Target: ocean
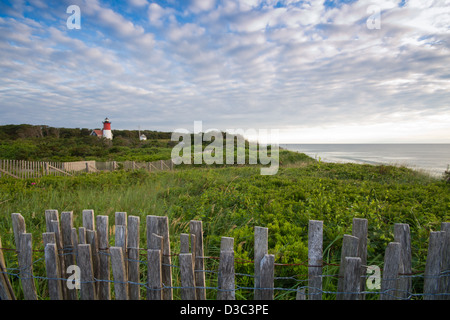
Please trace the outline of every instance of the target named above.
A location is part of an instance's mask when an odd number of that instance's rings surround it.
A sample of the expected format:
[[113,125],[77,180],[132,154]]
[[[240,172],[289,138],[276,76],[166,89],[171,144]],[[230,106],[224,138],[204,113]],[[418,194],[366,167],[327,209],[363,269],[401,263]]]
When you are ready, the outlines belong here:
[[403,166],[424,172],[437,177],[442,176],[448,165],[450,165],[450,144],[280,144],[280,147],[289,150],[304,153],[313,158],[320,159],[325,162],[346,163],[386,164],[391,165]]

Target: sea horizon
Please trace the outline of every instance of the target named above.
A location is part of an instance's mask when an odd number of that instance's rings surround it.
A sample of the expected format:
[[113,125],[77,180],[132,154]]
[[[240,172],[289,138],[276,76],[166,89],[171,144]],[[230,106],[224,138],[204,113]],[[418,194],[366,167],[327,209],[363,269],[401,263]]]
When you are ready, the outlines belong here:
[[450,143],[290,143],[278,145],[282,148],[293,151],[301,152],[311,157],[325,162],[342,163],[355,163],[379,165],[382,164],[400,166],[404,166],[415,170],[420,171],[435,177],[441,177],[444,173],[450,163]]

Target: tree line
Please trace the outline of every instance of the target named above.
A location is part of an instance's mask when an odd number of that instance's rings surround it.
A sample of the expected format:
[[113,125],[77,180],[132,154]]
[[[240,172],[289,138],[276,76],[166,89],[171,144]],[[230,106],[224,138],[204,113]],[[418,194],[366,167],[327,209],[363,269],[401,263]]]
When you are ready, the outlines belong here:
[[[81,137],[88,136],[92,133],[92,129],[84,128],[61,128],[44,125],[39,125],[21,124],[19,125],[6,125],[0,126],[0,140],[14,140],[26,138],[40,138],[47,137],[62,138]],[[121,137],[127,139],[139,139],[139,130],[112,130],[113,136],[116,137]],[[148,139],[171,139],[171,132],[164,132],[148,130],[141,130],[141,134],[145,134]]]
[[[172,133],[147,130],[141,130],[140,133],[146,135],[147,141],[139,141],[139,130],[112,130],[113,141],[91,135],[93,129],[83,128],[60,128],[42,125],[19,124],[21,125],[6,125],[0,126],[0,159],[5,159],[35,161],[79,161],[86,160],[109,161],[113,160],[118,161],[132,160],[137,161],[150,161],[171,159],[171,149],[181,141],[171,141]],[[202,141],[203,148],[212,141]],[[191,134],[191,145],[194,145],[194,134]],[[249,142],[245,140],[245,149],[249,148]],[[225,142],[225,133],[221,134]],[[237,146],[237,136],[235,142]]]
[[59,128],[43,125],[19,124],[21,125],[6,125],[0,126],[0,159],[9,159],[35,161],[68,161],[91,160],[105,161],[114,160],[121,161],[125,160],[150,161],[169,158],[171,149],[177,142],[170,141],[171,133],[147,130],[140,131],[147,136],[147,141],[139,141],[139,130],[113,130],[113,140],[102,139],[91,135],[93,129],[83,128]]

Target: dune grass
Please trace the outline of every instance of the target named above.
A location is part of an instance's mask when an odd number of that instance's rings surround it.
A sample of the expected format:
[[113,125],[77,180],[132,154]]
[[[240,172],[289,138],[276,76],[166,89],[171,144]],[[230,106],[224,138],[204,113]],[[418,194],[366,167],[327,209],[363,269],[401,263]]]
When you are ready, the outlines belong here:
[[[275,262],[283,264],[297,264],[293,266],[276,266],[276,276],[292,278],[278,281],[274,287],[293,288],[307,285],[307,268],[300,263],[307,262],[307,237],[308,219],[324,220],[324,274],[336,275],[338,268],[332,264],[339,263],[343,234],[351,234],[352,219],[356,217],[367,218],[369,223],[368,263],[378,265],[382,268],[384,251],[388,243],[393,240],[394,223],[410,223],[413,246],[413,267],[415,271],[424,269],[429,232],[439,230],[441,221],[449,221],[450,203],[450,185],[441,180],[435,179],[403,167],[321,163],[304,155],[284,151],[280,153],[281,166],[277,174],[272,176],[260,176],[259,166],[245,166],[195,167],[183,166],[170,172],[149,173],[145,171],[119,171],[107,173],[94,173],[73,177],[45,177],[33,180],[0,179],[0,234],[4,248],[15,248],[10,215],[15,212],[23,214],[27,224],[27,232],[32,232],[34,249],[42,249],[42,234],[45,230],[44,210],[74,211],[74,226],[81,227],[82,209],[93,209],[96,215],[109,215],[112,227],[115,212],[122,211],[141,217],[141,247],[145,247],[145,215],[164,215],[169,216],[172,252],[177,253],[179,248],[179,234],[189,231],[189,221],[193,219],[203,220],[205,256],[218,256],[221,236],[235,237],[236,273],[253,274],[253,264],[244,262],[253,259],[253,226],[269,227],[269,253],[275,254]],[[49,299],[45,281],[36,279],[40,298]],[[335,291],[337,279],[333,277],[324,277],[325,291]],[[4,251],[9,269],[18,265],[14,252]],[[276,291],[276,299],[294,299],[296,293],[292,291]],[[239,286],[253,287],[252,277],[240,276],[236,279]],[[239,299],[252,298],[252,290],[238,290],[236,294]],[[45,275],[44,262],[35,265],[35,274]],[[208,260],[207,268],[217,269],[217,260]],[[207,276],[210,285],[215,286],[214,274]],[[15,288],[19,292],[19,281],[12,277]],[[35,260],[42,258],[43,253],[35,252]],[[417,290],[421,288],[420,278],[415,285]],[[215,292],[210,292],[208,298],[215,298]],[[329,293],[326,298],[334,298]],[[110,242],[114,243],[113,233]]]

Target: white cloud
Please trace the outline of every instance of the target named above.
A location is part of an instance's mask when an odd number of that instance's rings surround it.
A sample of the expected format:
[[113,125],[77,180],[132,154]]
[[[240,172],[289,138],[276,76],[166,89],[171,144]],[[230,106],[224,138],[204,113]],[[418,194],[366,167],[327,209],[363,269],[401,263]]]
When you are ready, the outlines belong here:
[[164,9],[156,3],[151,3],[148,9],[148,14],[150,23],[160,26],[162,25],[162,21],[160,21],[161,17],[163,17],[164,13]]
[[112,39],[116,45],[117,48],[123,48],[124,46],[130,50],[135,51],[145,51],[152,50],[154,43],[154,35],[148,32],[141,26],[125,18],[122,14],[118,13],[111,9],[103,6],[96,0],[86,2],[86,4],[83,8],[82,15],[84,14],[88,15],[88,19],[95,19],[95,26],[104,30],[103,34],[106,34],[108,39]]
[[396,113],[381,122],[376,122],[359,124],[339,125],[340,124],[297,128],[293,127],[289,128],[284,128],[280,130],[280,143],[381,143],[428,143],[431,141],[435,143],[448,143],[448,126],[450,119],[445,113],[438,116],[427,116]]
[[190,23],[187,23],[182,25],[174,24],[169,27],[167,31],[168,37],[171,41],[176,42],[186,40],[191,40],[191,39],[196,37],[200,37],[204,34],[205,30],[204,28],[198,26],[198,25]]
[[148,17],[150,24],[159,27],[163,26],[165,20],[171,20],[173,21],[175,19],[173,15],[175,11],[171,8],[164,8],[159,5],[160,4],[155,3],[151,3],[149,6],[148,11]]
[[[327,139],[330,134],[336,140],[355,138],[389,140],[394,134],[401,141],[412,135],[415,124],[424,134],[422,139],[441,139],[442,135],[450,136],[450,119],[442,115],[450,113],[449,7],[442,1],[407,1],[404,7],[398,7],[399,1],[377,1],[381,9],[381,30],[369,30],[366,25],[367,9],[374,1],[364,0],[334,8],[325,8],[322,1],[193,1],[188,3],[188,10],[175,2],[153,3],[134,2],[134,6],[122,12],[104,2],[93,0],[81,3],[83,29],[77,33],[70,33],[60,24],[34,16],[11,15],[0,18],[0,72],[6,76],[0,79],[2,121],[12,121],[19,116],[3,109],[15,108],[24,116],[29,105],[40,110],[38,122],[58,121],[53,111],[56,107],[73,116],[74,122],[85,121],[85,113],[94,112],[102,118],[107,111],[117,126],[129,127],[138,121],[143,126],[167,130],[192,124],[194,120],[203,120],[209,127],[226,128],[287,128],[292,136]],[[58,10],[50,8],[46,14],[58,16]]]
[[148,4],[147,0],[128,0],[128,1],[132,6],[139,7],[143,7],[147,5],[148,5]]
[[193,12],[195,13],[199,13],[203,11],[208,11],[214,8],[216,0],[190,0],[190,5],[189,9]]

